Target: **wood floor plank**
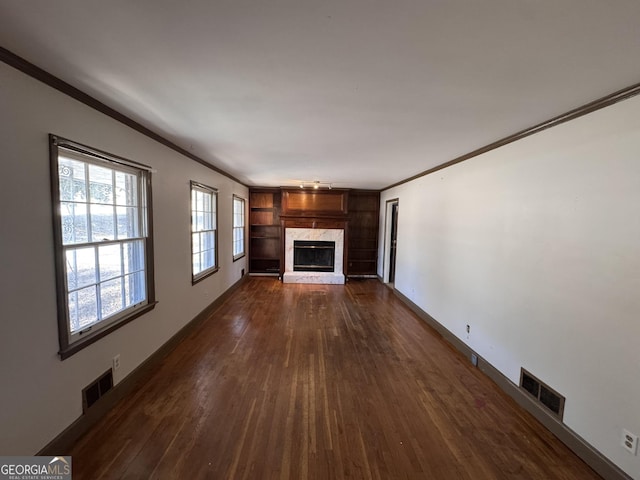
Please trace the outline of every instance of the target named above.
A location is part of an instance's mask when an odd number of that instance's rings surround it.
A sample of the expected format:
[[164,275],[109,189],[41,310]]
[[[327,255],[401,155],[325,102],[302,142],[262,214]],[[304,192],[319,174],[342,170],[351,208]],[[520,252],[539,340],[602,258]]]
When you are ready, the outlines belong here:
[[251,277],[202,323],[198,325],[133,394],[125,398],[72,448],[75,479],[311,479],[470,479],[585,480],[600,477],[409,310],[378,280],[353,281],[346,285],[285,285],[272,278]]

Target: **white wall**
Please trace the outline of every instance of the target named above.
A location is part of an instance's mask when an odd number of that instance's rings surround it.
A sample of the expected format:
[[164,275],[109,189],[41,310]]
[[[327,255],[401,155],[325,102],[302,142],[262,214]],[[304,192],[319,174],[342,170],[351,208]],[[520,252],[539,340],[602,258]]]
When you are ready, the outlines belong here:
[[[113,355],[121,354],[121,367],[115,374],[115,381],[119,382],[188,322],[240,278],[247,259],[232,262],[232,194],[248,199],[247,188],[175,152],[0,62],[0,144],[2,148],[0,202],[1,241],[0,256],[0,455],[31,455],[39,450],[81,415],[81,390],[110,367]],[[153,311],[137,319],[64,361],[59,360],[58,352],[48,141],[49,132],[149,165],[158,171],[152,177],[153,196],[156,297],[159,303]],[[190,179],[218,188],[219,252],[220,271],[195,286],[191,285],[189,217]]]
[[[517,384],[522,366],[567,397],[564,423],[634,478],[640,479],[640,457],[628,454],[620,445],[622,427],[640,435],[640,98],[636,97],[451,167],[381,193],[381,226],[386,199],[399,198],[398,254],[395,287]],[[472,328],[468,336],[465,330],[467,324]]]

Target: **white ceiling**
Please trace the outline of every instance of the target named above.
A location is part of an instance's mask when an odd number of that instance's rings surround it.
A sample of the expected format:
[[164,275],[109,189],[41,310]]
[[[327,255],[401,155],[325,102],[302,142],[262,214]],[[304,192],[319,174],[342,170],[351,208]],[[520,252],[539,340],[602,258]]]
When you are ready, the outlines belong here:
[[317,180],[339,187],[382,188],[535,124],[640,81],[640,2],[634,0],[159,0],[0,0],[0,45],[80,89],[250,185],[282,186]]

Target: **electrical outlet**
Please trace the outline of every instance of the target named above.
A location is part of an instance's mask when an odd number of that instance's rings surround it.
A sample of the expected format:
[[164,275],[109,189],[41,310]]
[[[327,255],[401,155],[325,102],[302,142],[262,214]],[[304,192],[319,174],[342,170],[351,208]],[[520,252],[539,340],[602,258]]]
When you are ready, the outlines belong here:
[[478,365],[478,356],[474,353],[472,353],[471,356],[471,362],[473,366],[477,367]]
[[467,324],[466,327],[466,331],[468,335],[470,332],[470,325]]
[[622,435],[621,444],[623,448],[632,454],[637,455],[638,440],[638,436],[630,432],[623,428]]
[[120,367],[120,354],[117,355],[112,358],[112,366],[114,371],[118,370]]

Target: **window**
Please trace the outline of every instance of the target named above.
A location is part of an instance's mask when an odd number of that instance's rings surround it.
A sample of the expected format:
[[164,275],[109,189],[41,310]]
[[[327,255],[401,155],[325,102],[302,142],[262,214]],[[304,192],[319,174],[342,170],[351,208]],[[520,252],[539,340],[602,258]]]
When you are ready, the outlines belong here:
[[237,260],[245,255],[245,200],[234,195],[233,198],[233,260]]
[[192,283],[196,283],[211,274],[217,272],[217,190],[191,181],[191,215],[192,237],[191,241],[192,247]]
[[52,135],[50,139],[56,252],[60,355],[64,359],[127,322],[154,307],[150,201],[151,174],[149,168],[135,163]]

